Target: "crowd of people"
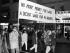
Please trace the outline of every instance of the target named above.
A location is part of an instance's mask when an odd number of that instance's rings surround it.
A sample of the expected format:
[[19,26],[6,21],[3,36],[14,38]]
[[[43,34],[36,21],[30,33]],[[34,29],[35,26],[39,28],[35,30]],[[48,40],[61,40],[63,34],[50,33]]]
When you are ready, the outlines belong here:
[[54,53],[55,52],[55,48],[56,42],[55,43],[56,36],[56,32],[57,31],[48,29],[44,30],[40,29],[30,28],[29,27],[27,28],[23,27],[19,30],[17,26],[10,25],[8,29],[6,28],[2,30],[0,30],[1,31],[0,34],[0,53],[17,53],[26,52],[24,51],[29,52],[34,53],[32,52],[38,53],[36,52],[41,53],[52,53],[50,52]]

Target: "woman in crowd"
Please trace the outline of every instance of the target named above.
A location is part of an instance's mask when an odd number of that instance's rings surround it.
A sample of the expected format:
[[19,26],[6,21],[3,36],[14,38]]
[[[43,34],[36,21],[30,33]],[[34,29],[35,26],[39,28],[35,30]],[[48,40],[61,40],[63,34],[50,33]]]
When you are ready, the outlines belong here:
[[47,30],[45,31],[44,32],[43,37],[44,35],[44,40],[46,47],[46,53],[49,53],[51,49],[50,45],[51,47],[51,37],[50,39],[51,34],[51,30]]
[[37,53],[37,31],[34,30],[34,33],[31,35],[33,35],[32,38],[33,46],[29,49],[31,50],[35,49],[35,53]]
[[51,37],[51,51],[54,53],[55,53],[55,49],[56,43],[56,31],[54,30],[52,30],[52,33],[50,39]]
[[37,39],[38,43],[38,52],[41,53],[45,53],[45,45],[44,41],[42,37],[43,36],[42,33],[43,35],[43,30],[40,29],[37,34],[38,40]]
[[2,40],[3,52],[5,53],[9,53],[8,50],[7,39],[8,31],[7,33],[7,28],[5,28],[4,30],[3,28],[2,36]]
[[26,48],[25,48],[27,51],[27,46],[28,38],[28,34],[26,30],[23,30],[21,35],[21,39],[22,41],[21,42],[23,48],[24,43]]
[[19,53],[19,38],[18,40],[19,36],[18,30],[16,26],[13,26],[13,30],[9,33],[9,37],[10,43],[11,53],[15,53],[16,50],[16,53]]

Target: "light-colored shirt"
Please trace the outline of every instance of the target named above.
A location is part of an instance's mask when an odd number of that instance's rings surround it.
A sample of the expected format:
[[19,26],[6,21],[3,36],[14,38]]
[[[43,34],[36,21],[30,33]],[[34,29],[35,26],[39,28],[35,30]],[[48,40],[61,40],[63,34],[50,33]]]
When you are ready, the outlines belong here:
[[27,33],[23,33],[21,36],[22,40],[22,42],[28,41],[28,34]]
[[18,37],[19,35],[17,31],[12,31],[10,34],[10,41],[17,41],[18,39]]
[[19,47],[18,46],[18,38],[19,34],[18,31],[12,31],[9,35],[10,42],[11,48],[12,49]]

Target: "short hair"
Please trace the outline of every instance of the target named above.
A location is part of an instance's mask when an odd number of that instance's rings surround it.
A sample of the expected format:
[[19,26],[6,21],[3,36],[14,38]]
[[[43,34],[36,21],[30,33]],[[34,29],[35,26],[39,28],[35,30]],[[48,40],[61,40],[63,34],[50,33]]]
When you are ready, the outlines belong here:
[[13,25],[13,29],[18,27],[14,26]]

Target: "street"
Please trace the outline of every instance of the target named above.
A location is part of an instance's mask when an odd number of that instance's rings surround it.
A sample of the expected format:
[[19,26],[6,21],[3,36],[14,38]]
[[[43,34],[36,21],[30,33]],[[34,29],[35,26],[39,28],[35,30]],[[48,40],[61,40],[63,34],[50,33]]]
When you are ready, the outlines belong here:
[[55,53],[70,53],[70,44],[68,43],[57,43],[56,46]]

